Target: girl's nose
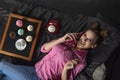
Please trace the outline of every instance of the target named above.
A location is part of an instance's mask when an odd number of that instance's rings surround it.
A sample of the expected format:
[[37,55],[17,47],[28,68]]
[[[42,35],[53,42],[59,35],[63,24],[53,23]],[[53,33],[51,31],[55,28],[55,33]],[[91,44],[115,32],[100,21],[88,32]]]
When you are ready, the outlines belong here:
[[87,38],[84,38],[83,41],[84,44],[87,40]]

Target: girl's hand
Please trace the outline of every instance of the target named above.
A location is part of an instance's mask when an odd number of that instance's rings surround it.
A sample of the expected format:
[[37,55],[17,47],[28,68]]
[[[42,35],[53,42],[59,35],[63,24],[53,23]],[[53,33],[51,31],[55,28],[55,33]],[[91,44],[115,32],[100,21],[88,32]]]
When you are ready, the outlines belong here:
[[63,43],[69,41],[74,41],[72,40],[76,41],[77,35],[77,33],[67,33],[67,34],[60,38],[61,43]]
[[71,60],[66,63],[64,67],[64,70],[69,70],[74,68],[79,62],[79,60],[77,59],[73,60]]

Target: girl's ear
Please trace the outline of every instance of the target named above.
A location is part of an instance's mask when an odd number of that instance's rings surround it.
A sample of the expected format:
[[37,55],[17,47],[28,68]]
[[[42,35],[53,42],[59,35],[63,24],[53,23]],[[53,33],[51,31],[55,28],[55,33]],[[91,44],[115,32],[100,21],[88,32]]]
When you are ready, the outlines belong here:
[[90,47],[93,48],[97,47],[97,44],[94,44]]

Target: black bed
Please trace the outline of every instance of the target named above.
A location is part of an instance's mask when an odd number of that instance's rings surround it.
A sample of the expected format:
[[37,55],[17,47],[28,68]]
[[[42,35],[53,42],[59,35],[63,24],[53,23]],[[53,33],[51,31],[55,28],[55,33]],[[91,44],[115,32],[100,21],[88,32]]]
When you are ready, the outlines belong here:
[[[6,55],[0,54],[0,59],[3,61],[7,61],[16,64],[26,65],[30,65],[32,66],[39,60],[43,57],[46,56],[40,52],[40,48],[43,43],[59,37],[63,35],[68,32],[78,32],[83,31],[89,28],[89,26],[88,25],[93,22],[98,21],[101,23],[101,27],[105,29],[107,29],[111,32],[108,37],[104,40],[100,46],[96,48],[89,53],[87,57],[88,66],[80,73],[78,75],[74,80],[93,80],[92,77],[92,75],[94,71],[100,64],[105,63],[107,71],[106,72],[106,79],[104,80],[119,80],[119,75],[118,75],[120,70],[119,69],[119,60],[120,54],[119,56],[120,42],[120,34],[119,29],[120,31],[119,24],[119,16],[116,20],[116,18],[108,17],[109,16],[105,17],[104,16],[105,13],[102,12],[103,7],[100,6],[105,4],[101,4],[102,2],[92,0],[88,1],[86,0],[82,1],[78,1],[66,0],[67,1],[61,0],[56,1],[54,0],[29,0],[4,0],[0,0],[0,41],[1,41],[4,30],[8,17],[9,13],[13,13],[21,15],[28,17],[37,19],[42,21],[42,24],[37,42],[35,48],[33,57],[31,61],[22,60],[17,58],[11,57]],[[46,29],[46,25],[50,19],[58,20],[58,23],[60,27],[60,29],[58,33],[54,34],[49,33]],[[114,20],[112,23],[111,19]],[[69,2],[69,6],[68,4]]]

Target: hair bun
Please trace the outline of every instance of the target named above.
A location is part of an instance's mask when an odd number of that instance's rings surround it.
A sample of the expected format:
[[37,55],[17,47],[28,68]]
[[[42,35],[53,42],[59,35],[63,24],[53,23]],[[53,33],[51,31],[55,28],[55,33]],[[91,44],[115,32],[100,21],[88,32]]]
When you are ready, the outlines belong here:
[[100,30],[100,24],[97,20],[95,23],[94,21],[91,25],[91,29]]
[[91,28],[89,28],[95,32],[95,33],[100,35],[102,38],[106,38],[108,35],[108,30],[101,29],[100,24],[97,20],[96,22],[91,23]]
[[108,35],[108,30],[101,30],[100,35],[104,38],[106,38]]

